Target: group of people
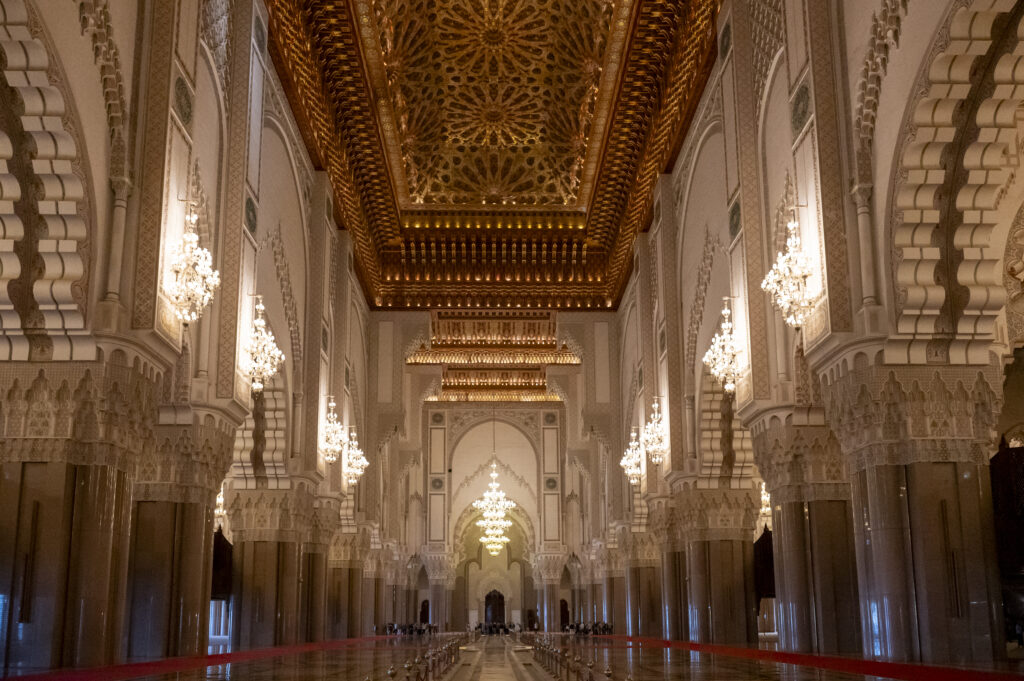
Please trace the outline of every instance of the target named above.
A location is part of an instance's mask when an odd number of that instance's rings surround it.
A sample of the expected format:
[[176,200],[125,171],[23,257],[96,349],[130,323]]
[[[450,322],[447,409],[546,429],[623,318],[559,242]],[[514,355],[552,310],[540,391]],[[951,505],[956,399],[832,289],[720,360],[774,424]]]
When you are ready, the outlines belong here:
[[506,635],[510,633],[518,633],[522,631],[521,625],[517,623],[511,623],[507,622],[499,623],[492,622],[488,623],[484,623],[478,622],[475,627],[476,631],[483,635]]
[[385,635],[418,636],[433,634],[437,633],[438,629],[437,625],[424,623],[417,623],[403,624],[389,623],[385,625]]
[[599,622],[588,623],[578,622],[568,624],[564,628],[564,633],[579,635],[604,635],[613,633],[611,623]]

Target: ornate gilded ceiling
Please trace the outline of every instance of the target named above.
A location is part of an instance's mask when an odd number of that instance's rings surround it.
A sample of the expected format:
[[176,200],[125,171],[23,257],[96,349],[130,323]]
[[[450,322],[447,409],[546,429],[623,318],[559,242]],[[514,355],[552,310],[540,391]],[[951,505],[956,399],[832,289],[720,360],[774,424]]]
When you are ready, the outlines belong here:
[[629,270],[634,236],[648,225],[655,179],[672,161],[713,62],[716,0],[270,0],[270,49],[314,162],[327,171],[335,191],[336,215],[355,241],[358,271],[372,303],[378,307],[559,308],[612,307],[617,301]]
[[[576,206],[608,41],[613,5],[604,0],[372,0],[380,49],[365,52],[374,94],[392,104],[381,113],[385,138],[401,205],[479,206],[484,205]],[[607,82],[614,83],[616,59]],[[621,37],[612,48],[621,51]]]

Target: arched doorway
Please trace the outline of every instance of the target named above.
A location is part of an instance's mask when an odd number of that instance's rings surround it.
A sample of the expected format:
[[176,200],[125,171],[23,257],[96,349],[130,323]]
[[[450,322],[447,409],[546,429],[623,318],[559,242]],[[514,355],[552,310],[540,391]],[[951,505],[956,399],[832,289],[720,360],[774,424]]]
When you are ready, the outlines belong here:
[[505,598],[503,594],[496,590],[492,590],[485,596],[485,622],[488,624],[501,624],[506,621],[505,614]]
[[429,623],[430,601],[425,599],[420,603],[419,623],[424,624]]
[[565,631],[570,623],[569,614],[569,606],[566,599],[560,599],[560,630]]

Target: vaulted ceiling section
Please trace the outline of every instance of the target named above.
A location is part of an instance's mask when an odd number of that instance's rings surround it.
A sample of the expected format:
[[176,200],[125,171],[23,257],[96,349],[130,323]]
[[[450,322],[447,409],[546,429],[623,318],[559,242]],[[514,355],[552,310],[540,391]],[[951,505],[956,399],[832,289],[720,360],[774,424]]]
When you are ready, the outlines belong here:
[[270,0],[270,49],[315,165],[327,171],[334,190],[336,219],[354,236],[357,269],[371,303],[380,308],[607,308],[616,305],[630,271],[633,240],[649,224],[654,181],[673,161],[714,62],[716,0]]

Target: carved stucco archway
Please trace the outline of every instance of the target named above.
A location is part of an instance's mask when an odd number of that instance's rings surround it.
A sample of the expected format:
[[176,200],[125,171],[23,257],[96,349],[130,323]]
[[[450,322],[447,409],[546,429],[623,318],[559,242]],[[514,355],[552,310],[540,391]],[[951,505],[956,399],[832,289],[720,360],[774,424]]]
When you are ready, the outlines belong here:
[[1006,299],[1006,265],[1004,259],[1010,227],[1024,191],[1016,173],[1021,154],[1018,130],[1021,101],[1011,96],[1024,82],[1016,50],[1024,5],[1012,2],[975,2],[957,7],[948,17],[923,64],[913,99],[908,103],[889,197],[891,261],[892,313],[897,328],[886,344],[886,360],[891,363],[989,363],[991,346]]

